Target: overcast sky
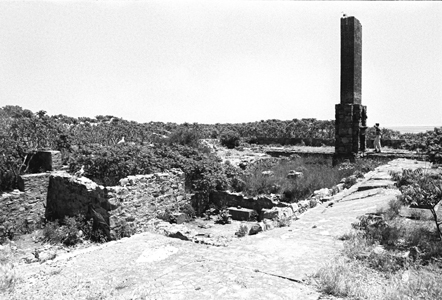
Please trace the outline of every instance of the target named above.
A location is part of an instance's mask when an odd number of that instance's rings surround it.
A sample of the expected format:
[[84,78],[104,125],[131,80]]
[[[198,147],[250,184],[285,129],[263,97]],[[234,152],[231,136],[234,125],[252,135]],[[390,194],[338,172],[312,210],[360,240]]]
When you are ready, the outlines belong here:
[[342,11],[359,19],[363,29],[362,104],[367,105],[369,125],[378,121],[381,125],[442,125],[442,2],[370,2],[224,1],[160,1],[112,2],[96,1],[42,2],[4,1],[0,3],[0,105],[18,105],[33,111],[45,110],[50,114],[63,114],[76,117],[82,116],[111,115],[141,122],[156,121],[214,123],[258,121],[264,119],[316,118],[322,120],[334,119],[335,106],[340,100],[340,19]]

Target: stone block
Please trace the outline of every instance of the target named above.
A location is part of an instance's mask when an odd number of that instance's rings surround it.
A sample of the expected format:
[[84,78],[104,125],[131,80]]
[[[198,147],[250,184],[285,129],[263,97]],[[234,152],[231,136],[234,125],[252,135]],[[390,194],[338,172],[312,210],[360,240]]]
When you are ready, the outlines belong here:
[[261,220],[266,219],[276,219],[278,216],[278,211],[274,209],[262,209],[260,218]]
[[252,217],[254,213],[254,211],[253,209],[241,208],[229,207],[228,209],[232,219],[235,220],[242,221],[246,221],[251,220]]

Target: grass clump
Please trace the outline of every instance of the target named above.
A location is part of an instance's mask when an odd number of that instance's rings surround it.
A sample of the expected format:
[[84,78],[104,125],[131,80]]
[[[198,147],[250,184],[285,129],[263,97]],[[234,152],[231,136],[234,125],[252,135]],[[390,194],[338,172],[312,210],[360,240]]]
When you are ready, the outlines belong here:
[[13,254],[10,246],[6,245],[0,247],[0,293],[4,293],[13,290],[15,285],[17,281],[17,275],[14,268],[14,264],[10,261],[12,261]]

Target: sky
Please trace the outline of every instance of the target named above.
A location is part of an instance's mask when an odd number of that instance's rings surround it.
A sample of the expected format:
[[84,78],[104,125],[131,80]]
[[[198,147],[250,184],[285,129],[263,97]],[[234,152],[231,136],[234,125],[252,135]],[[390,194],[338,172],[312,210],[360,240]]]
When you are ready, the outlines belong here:
[[240,123],[272,119],[289,120],[297,118],[335,119],[335,105],[340,102],[340,20],[342,12],[359,19],[362,25],[362,104],[367,106],[368,124],[395,125],[421,125],[442,126],[442,2],[412,2],[256,1],[130,1],[0,1],[0,106],[17,105],[34,111],[45,110],[49,115],[62,114],[75,117],[105,115],[111,115],[140,122]]

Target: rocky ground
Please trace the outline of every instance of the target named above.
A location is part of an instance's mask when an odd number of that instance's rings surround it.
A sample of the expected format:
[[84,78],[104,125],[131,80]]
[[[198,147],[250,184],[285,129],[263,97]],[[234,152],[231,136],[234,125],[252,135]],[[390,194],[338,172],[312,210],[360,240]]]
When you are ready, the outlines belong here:
[[[85,244],[73,249],[49,249],[40,252],[48,254],[48,259],[30,263],[22,262],[15,267],[19,279],[13,292],[1,295],[2,299],[327,299],[317,292],[309,276],[339,252],[343,245],[339,237],[348,232],[357,216],[385,207],[400,192],[395,189],[389,175],[389,171],[399,171],[404,168],[429,167],[425,163],[406,159],[397,159],[367,174],[364,179],[352,187],[337,194],[323,203],[297,217],[289,226],[264,231],[254,235],[238,238],[233,235],[241,223],[235,222],[229,225],[214,225],[212,221],[197,220],[189,224],[172,226],[152,220],[152,231],[101,245]],[[15,247],[16,260],[29,255],[28,251],[39,246],[29,237],[4,247]],[[172,233],[181,232],[174,238],[165,236],[161,231]],[[213,240],[213,244],[195,241],[199,238]],[[194,231],[189,236],[185,233]]]

